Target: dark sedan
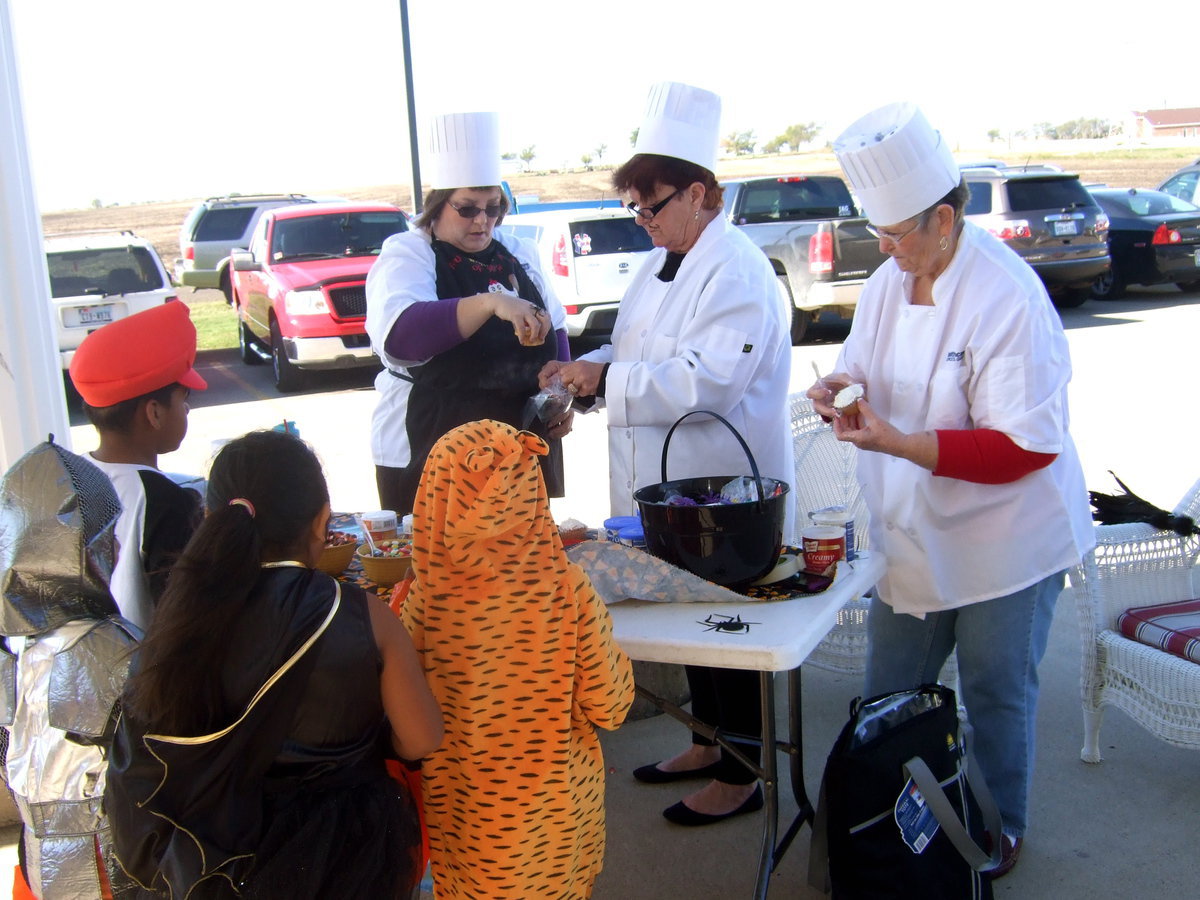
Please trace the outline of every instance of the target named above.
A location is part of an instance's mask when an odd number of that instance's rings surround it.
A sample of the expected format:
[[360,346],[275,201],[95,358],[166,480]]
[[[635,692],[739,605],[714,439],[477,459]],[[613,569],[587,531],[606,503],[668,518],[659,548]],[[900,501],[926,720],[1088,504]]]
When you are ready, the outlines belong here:
[[1098,277],[1092,288],[1092,295],[1098,299],[1118,299],[1129,284],[1147,285],[1174,283],[1186,292],[1200,290],[1200,207],[1180,198],[1152,189],[1092,188],[1090,192],[1110,218],[1108,238],[1112,267],[1110,272]]

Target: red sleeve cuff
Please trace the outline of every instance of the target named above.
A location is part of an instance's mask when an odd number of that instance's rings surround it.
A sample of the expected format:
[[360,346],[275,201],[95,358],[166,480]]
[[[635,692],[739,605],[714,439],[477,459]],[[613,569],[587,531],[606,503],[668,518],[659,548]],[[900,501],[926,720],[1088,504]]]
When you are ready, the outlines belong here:
[[1050,464],[1058,455],[1028,451],[1018,446],[1004,433],[990,429],[968,429],[964,430],[936,430],[938,445],[938,462],[933,475],[984,484],[1001,484],[1010,483]]

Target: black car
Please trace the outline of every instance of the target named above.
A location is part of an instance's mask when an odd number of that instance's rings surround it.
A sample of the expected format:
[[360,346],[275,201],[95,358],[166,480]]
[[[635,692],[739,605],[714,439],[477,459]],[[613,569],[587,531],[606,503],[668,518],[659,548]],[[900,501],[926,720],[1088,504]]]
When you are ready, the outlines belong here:
[[1186,292],[1200,290],[1200,207],[1178,197],[1156,190],[1133,188],[1093,188],[1090,193],[1110,218],[1109,247],[1112,263],[1111,271],[1098,277],[1092,287],[1092,295],[1098,299],[1118,299],[1129,284],[1149,285],[1173,282]]
[[964,168],[962,174],[970,193],[964,215],[999,237],[1037,272],[1056,306],[1072,308],[1088,300],[1092,283],[1109,270],[1110,262],[1106,238],[1109,219],[1081,183],[1077,175],[1049,166],[1028,166]]

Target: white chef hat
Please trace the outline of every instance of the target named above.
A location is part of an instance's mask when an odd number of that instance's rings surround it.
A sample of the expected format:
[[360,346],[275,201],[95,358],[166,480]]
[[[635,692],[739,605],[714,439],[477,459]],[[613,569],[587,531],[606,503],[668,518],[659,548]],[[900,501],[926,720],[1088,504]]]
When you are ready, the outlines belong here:
[[868,113],[849,126],[833,143],[833,150],[868,219],[876,225],[887,226],[912,218],[935,204],[960,182],[961,174],[949,148],[939,132],[933,129],[921,111],[913,103],[901,102],[887,105]]
[[644,119],[639,129],[634,149],[635,154],[655,154],[677,158],[694,163],[711,171],[715,169],[720,124],[721,102],[719,95],[707,90],[678,82],[663,81],[656,84],[650,89]]
[[438,115],[431,122],[426,160],[428,174],[427,179],[433,189],[452,189],[456,188],[499,185],[501,181],[499,126],[498,114],[494,112],[467,112]]

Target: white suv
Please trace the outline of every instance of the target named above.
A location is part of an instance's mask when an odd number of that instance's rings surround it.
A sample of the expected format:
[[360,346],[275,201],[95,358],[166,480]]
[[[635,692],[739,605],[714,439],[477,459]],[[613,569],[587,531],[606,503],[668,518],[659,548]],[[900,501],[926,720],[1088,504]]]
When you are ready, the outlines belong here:
[[568,336],[609,337],[615,320],[620,300],[638,267],[653,248],[650,238],[631,213],[621,208],[580,208],[507,215],[496,231],[534,240],[545,273],[565,309]]
[[75,351],[86,335],[104,325],[177,298],[177,293],[152,243],[128,231],[46,235],[44,243],[62,369],[67,370]]

